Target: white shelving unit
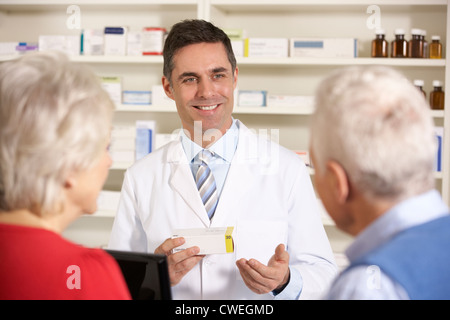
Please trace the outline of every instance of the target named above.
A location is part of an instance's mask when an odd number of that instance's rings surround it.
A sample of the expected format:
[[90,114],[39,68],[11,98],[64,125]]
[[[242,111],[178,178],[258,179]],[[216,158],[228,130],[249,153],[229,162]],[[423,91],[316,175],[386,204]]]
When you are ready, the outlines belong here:
[[[65,25],[68,15],[65,9],[72,4],[80,7],[82,28],[102,28],[108,25],[126,25],[132,30],[139,30],[145,26],[161,26],[169,29],[172,24],[187,18],[199,18],[208,20],[223,28],[237,28],[245,30],[248,37],[351,37],[359,39],[358,58],[347,59],[291,58],[276,59],[238,58],[239,76],[238,88],[242,90],[266,90],[272,94],[312,96],[319,81],[334,69],[354,65],[387,65],[399,70],[412,80],[419,78],[425,80],[425,90],[428,94],[432,90],[431,81],[437,79],[444,81],[446,94],[446,111],[432,111],[436,126],[444,126],[445,134],[443,172],[435,174],[437,189],[441,191],[445,202],[450,203],[450,88],[450,70],[445,59],[374,59],[369,57],[370,42],[374,36],[374,30],[368,28],[366,23],[371,14],[366,11],[374,2],[367,0],[145,0],[28,0],[0,0],[0,41],[37,41],[39,34],[59,34],[64,35],[79,34],[81,30],[69,30]],[[378,0],[376,5],[380,8],[381,25],[387,32],[387,39],[392,41],[394,28],[405,28],[409,39],[409,30],[415,26],[427,30],[427,39],[436,34],[440,35],[445,54],[450,38],[450,10],[447,0]],[[280,144],[292,150],[307,150],[309,135],[308,124],[313,108],[283,107],[245,107],[235,106],[233,117],[241,119],[248,127],[255,129],[280,129]],[[99,75],[122,76],[123,90],[150,90],[152,85],[160,84],[163,60],[161,56],[73,56],[72,60],[90,65]],[[136,120],[156,120],[160,133],[171,133],[181,126],[175,107],[124,105],[118,105],[114,122],[119,125],[133,125]],[[107,243],[113,219],[114,212],[99,212],[92,217],[84,217],[75,222],[64,234],[68,237],[86,245],[101,246]],[[329,217],[324,216],[324,223],[334,250],[341,253],[351,239],[336,229]],[[106,190],[120,191],[125,166],[116,163],[112,168],[109,178],[105,186]],[[0,63],[15,58],[8,56],[0,56]]]

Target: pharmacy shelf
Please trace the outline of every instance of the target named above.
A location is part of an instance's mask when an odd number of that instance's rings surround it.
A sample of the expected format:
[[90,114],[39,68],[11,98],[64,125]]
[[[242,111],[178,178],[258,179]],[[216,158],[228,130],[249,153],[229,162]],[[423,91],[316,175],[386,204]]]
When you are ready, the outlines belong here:
[[103,64],[101,63],[128,64],[163,64],[163,57],[160,55],[124,56],[103,56],[105,55],[97,56],[83,56],[74,56],[70,57],[72,61],[86,63],[96,63]]
[[[235,106],[233,110],[233,114],[249,114],[272,115],[311,115],[314,111],[313,106],[304,107],[290,106],[279,107],[271,106],[264,107],[256,106]],[[116,106],[116,112],[152,112],[173,113],[177,112],[176,106],[164,106],[142,105],[132,105],[123,104]],[[444,110],[431,110],[431,114],[434,119],[444,118]]]
[[[82,55],[78,56],[70,56],[70,59],[75,62],[85,63],[106,64],[163,64],[163,57],[159,55],[125,56],[107,56],[103,55],[93,56],[85,56]],[[17,59],[20,55],[2,55],[0,58],[0,62],[12,60]]]
[[237,58],[238,65],[252,66],[251,65],[259,66],[263,65],[268,66],[340,66],[365,65],[379,65],[403,67],[446,67],[446,59],[411,59],[407,58],[403,59],[385,58],[305,58],[290,57],[286,58]]
[[[284,66],[288,67],[295,66],[341,66],[364,65],[380,65],[402,67],[422,67],[426,68],[433,67],[446,67],[446,59],[416,59],[406,58],[402,59],[388,58],[300,58],[296,57],[276,58],[260,58],[238,57],[237,60],[238,66]],[[70,59],[76,62],[102,64],[163,64],[163,57],[159,55],[154,56],[71,56]],[[0,57],[0,62],[12,60],[19,56],[4,55]]]
[[[235,11],[264,11],[268,10],[273,11],[280,11],[291,10],[296,8],[322,6],[333,6],[337,7],[348,6],[369,6],[374,4],[374,1],[370,0],[342,0],[338,2],[335,0],[280,0],[276,1],[270,0],[210,0],[211,6],[228,12]],[[413,6],[447,5],[447,0],[378,0],[375,5],[402,6],[406,5]]]
[[109,9],[126,9],[130,8],[134,10],[155,7],[168,6],[180,8],[180,6],[196,6],[199,4],[199,0],[129,0],[125,1],[121,0],[0,0],[0,11],[21,11],[25,10],[32,11],[50,11],[61,10],[62,7],[66,8],[71,5],[81,6],[82,9],[105,9],[106,6]]
[[[405,59],[383,58],[298,58],[294,57],[278,58],[260,58],[238,57],[237,60],[238,65],[247,66],[255,65],[256,66],[298,66],[339,66],[362,65],[379,65],[413,67],[445,67],[446,63],[446,59]],[[162,56],[74,56],[70,58],[74,61],[88,63],[132,63],[155,64],[162,64],[163,60]]]

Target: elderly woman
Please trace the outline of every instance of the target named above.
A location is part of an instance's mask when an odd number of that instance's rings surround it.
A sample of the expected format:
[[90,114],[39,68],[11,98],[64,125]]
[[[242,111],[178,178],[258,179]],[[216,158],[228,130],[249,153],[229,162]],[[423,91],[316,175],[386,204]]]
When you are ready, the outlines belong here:
[[0,299],[129,299],[130,295],[119,268],[114,259],[102,250],[85,248],[65,240],[60,234],[69,224],[84,213],[93,214],[96,210],[96,199],[107,177],[111,161],[108,148],[114,106],[102,88],[97,78],[88,68],[70,62],[64,55],[53,52],[27,55],[14,61],[3,63],[0,67],[0,293]]

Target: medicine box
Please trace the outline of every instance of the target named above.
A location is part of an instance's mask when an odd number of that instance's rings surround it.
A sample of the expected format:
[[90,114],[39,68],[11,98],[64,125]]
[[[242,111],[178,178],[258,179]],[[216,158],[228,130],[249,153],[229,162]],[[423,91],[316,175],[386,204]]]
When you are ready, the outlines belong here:
[[66,54],[71,56],[80,55],[80,36],[72,35],[39,35],[39,51],[55,50],[64,52]]
[[101,76],[101,81],[103,89],[109,94],[109,96],[113,102],[117,105],[121,104],[122,99],[121,94],[122,93],[121,86],[121,78],[119,77],[111,77],[103,76],[102,78]]
[[242,40],[232,40],[231,43],[232,49],[235,56],[236,57],[244,57],[244,41]]
[[290,41],[290,57],[306,57],[329,58],[353,58],[357,57],[357,39],[351,38],[292,38]]
[[246,38],[244,41],[244,56],[247,57],[273,58],[283,58],[288,57],[289,44],[289,40],[286,38]]
[[174,248],[173,252],[178,252],[194,246],[200,247],[199,255],[214,254],[222,254],[234,252],[234,246],[232,234],[235,227],[217,227],[215,228],[204,228],[182,229],[177,229],[173,231],[172,238],[184,237],[185,243],[178,247]]
[[238,106],[254,106],[265,107],[266,105],[267,91],[261,90],[240,90],[238,96]]
[[0,42],[0,55],[16,55],[20,52],[17,51],[17,48],[19,44],[18,42]]
[[141,56],[142,54],[142,33],[140,32],[128,32],[127,35],[127,55],[130,56]]
[[164,40],[166,33],[166,29],[158,27],[144,27],[142,33],[142,49],[143,55],[162,55],[163,52]]
[[143,121],[136,121],[136,140],[135,159],[136,161],[144,157],[148,154],[152,152],[154,143],[154,137],[156,122],[151,120],[147,121],[141,120]]
[[150,105],[152,100],[152,92],[150,91],[137,91],[125,90],[127,91],[123,91],[123,97],[122,95],[123,100],[122,104],[143,105]]
[[308,96],[286,95],[278,95],[268,94],[267,105],[271,107],[295,107],[300,108],[306,112],[312,112],[314,108],[314,96]]
[[81,54],[86,55],[103,55],[104,39],[104,35],[102,29],[84,29],[81,34]]
[[23,54],[31,52],[38,51],[39,50],[38,45],[38,43],[33,43],[21,42],[17,44],[16,51],[20,54],[18,55]]
[[230,39],[233,51],[235,57],[244,57],[244,45],[245,31],[242,29],[224,29],[224,31],[228,36]]
[[122,56],[126,55],[127,33],[127,27],[105,27],[104,32],[104,55],[117,55]]
[[111,142],[109,150],[113,161],[113,166],[122,167],[129,167],[134,163],[135,159],[135,150],[136,130],[135,126],[127,125],[114,125],[112,129],[111,136]]

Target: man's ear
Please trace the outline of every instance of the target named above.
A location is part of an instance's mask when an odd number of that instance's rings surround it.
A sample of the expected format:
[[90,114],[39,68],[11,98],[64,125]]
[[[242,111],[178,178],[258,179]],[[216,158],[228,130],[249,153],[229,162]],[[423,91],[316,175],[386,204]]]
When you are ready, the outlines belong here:
[[170,83],[168,79],[164,76],[162,78],[162,85],[164,90],[166,94],[170,99],[174,100],[174,98],[172,88]]
[[348,178],[347,174],[344,168],[336,161],[331,160],[327,162],[326,166],[327,174],[328,172],[329,182],[332,184],[331,189],[334,193],[335,198],[340,204],[344,204],[348,199],[350,195],[350,182]]
[[239,71],[238,67],[236,66],[233,77],[234,84],[233,85],[233,89],[236,89],[237,85],[237,83]]

